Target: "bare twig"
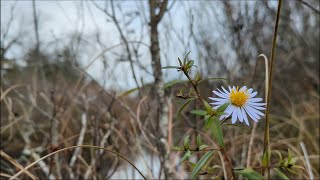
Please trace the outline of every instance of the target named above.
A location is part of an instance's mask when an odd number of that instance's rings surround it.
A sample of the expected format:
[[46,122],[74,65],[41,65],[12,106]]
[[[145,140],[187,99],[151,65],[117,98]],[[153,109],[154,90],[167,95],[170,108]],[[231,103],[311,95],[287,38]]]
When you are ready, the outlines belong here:
[[[83,113],[82,116],[81,120],[82,128],[80,132],[80,134],[78,139],[77,146],[81,145],[82,143],[83,145],[83,142],[87,126],[87,117],[85,113]],[[74,165],[78,156],[81,152],[81,148],[76,148],[70,161],[69,166],[72,168]]]

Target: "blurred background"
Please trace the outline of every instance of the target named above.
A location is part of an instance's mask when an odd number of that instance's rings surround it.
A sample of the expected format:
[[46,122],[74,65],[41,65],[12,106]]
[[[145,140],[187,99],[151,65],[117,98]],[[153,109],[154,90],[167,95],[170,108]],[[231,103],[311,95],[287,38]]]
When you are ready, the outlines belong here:
[[[163,66],[178,65],[177,57],[183,58],[190,50],[189,58],[194,60],[197,67],[190,72],[193,77],[197,71],[204,77],[220,77],[229,79],[229,85],[248,86],[258,90],[258,96],[265,98],[265,63],[259,54],[270,56],[277,4],[277,1],[172,1],[158,0],[156,1],[1,1],[1,148],[12,160],[2,157],[0,167],[2,178],[10,177],[20,170],[11,162],[14,161],[25,166],[45,155],[62,148],[82,144],[87,144],[106,147],[123,154],[135,164],[150,179],[171,178],[189,178],[190,166],[178,163],[183,153],[171,150],[173,146],[181,145],[184,137],[189,134],[193,145],[197,134],[202,134],[204,143],[213,144],[210,134],[203,131],[203,120],[190,114],[189,110],[197,106],[193,103],[178,116],[177,112],[186,100],[177,98],[176,94],[183,88],[186,92],[192,86],[186,82],[164,89],[165,84],[173,80],[186,80],[182,73],[175,70],[160,70]],[[309,179],[305,158],[300,145],[302,141],[306,146],[314,176],[319,178],[319,46],[320,5],[318,0],[294,0],[283,2],[280,19],[273,76],[270,125],[271,147],[286,155],[288,148],[298,159],[297,163],[306,168],[297,174],[287,174],[292,178]],[[30,169],[30,173],[41,179],[129,179],[142,177],[130,165],[107,151],[82,148],[68,150],[41,161]],[[223,127],[227,152],[231,158],[235,167],[260,166],[263,149],[264,119],[261,119],[253,133],[253,123],[248,127],[240,123],[241,127],[227,126]],[[215,88],[228,85],[225,81],[206,81],[199,86],[202,95],[207,101]],[[220,165],[218,153],[209,163]],[[223,178],[222,169],[217,169],[214,174]],[[196,162],[200,158],[200,154],[192,156],[192,161]],[[22,174],[20,178],[28,178],[27,174]],[[276,154],[271,161],[277,162]],[[250,147],[250,138],[254,143]]]

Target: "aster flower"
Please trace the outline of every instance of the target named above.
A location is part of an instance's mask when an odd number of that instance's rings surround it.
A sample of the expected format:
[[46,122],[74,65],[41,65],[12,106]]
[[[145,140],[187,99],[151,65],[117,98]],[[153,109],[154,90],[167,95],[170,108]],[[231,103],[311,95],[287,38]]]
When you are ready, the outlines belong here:
[[217,90],[212,92],[219,97],[217,98],[210,97],[208,98],[212,100],[217,102],[209,103],[213,105],[214,105],[213,109],[216,109],[222,105],[229,102],[229,106],[224,110],[225,114],[220,117],[220,121],[221,120],[230,116],[232,116],[232,124],[234,124],[238,118],[240,122],[244,122],[249,126],[248,116],[257,123],[261,116],[264,116],[264,113],[263,113],[258,110],[265,110],[265,103],[260,102],[264,99],[260,98],[254,98],[257,94],[257,92],[253,92],[253,88],[247,89],[246,85],[240,88],[240,89],[233,86],[232,88],[228,85],[229,91],[228,91],[223,87],[222,86],[222,90],[217,89]]

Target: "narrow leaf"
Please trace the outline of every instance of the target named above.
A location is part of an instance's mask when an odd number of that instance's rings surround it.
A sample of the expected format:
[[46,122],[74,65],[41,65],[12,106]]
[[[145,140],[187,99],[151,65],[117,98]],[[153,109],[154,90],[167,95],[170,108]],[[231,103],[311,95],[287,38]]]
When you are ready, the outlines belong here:
[[178,112],[178,116],[180,116],[183,109],[193,100],[195,99],[193,98],[189,98],[181,107]]
[[227,107],[228,107],[230,103],[226,103],[218,107],[217,111],[220,112],[224,112]]
[[184,147],[187,148],[189,147],[190,139],[188,134],[184,139]]
[[204,127],[206,130],[210,128],[212,124],[213,120],[213,118],[212,117],[209,117],[205,118],[205,123]]
[[185,82],[187,81],[181,80],[172,80],[174,81],[170,81],[164,84],[163,89],[166,89],[176,84]]
[[117,98],[125,97],[126,96],[139,89],[137,88],[132,88],[134,89],[130,89],[124,92],[117,96]]
[[194,60],[190,60],[187,65],[187,68],[191,68],[193,66],[194,62]]
[[177,69],[181,67],[178,66],[164,66],[166,67],[161,67],[161,69]]
[[282,180],[289,180],[289,178],[277,168],[275,168],[273,169],[276,175],[276,177]]
[[236,170],[234,171],[238,174],[240,174],[245,177],[249,179],[247,180],[257,180],[257,179],[261,180],[265,179],[262,175],[255,171],[251,168],[246,168],[242,170]]
[[190,158],[192,154],[190,150],[188,150],[180,161],[179,164],[180,164]]
[[184,61],[183,65],[186,65],[187,60],[188,56],[191,52],[190,50],[186,55],[184,59]]
[[207,101],[203,100],[203,103],[205,108],[208,113],[211,113],[212,112],[212,108]]
[[182,66],[182,62],[180,58],[178,56],[178,60],[181,67]]
[[223,136],[220,122],[218,118],[216,117],[213,118],[212,128],[212,132],[214,137],[218,143],[221,147],[224,147]]
[[267,167],[268,166],[268,162],[270,162],[270,151],[271,153],[270,148],[269,148],[264,152],[262,162],[262,166]]
[[207,162],[211,156],[212,156],[215,151],[208,151],[197,163],[193,170],[191,174],[191,178],[194,179],[196,178],[196,176],[198,173]]
[[198,84],[199,84],[205,81],[210,80],[224,80],[228,82],[228,79],[224,78],[207,78],[205,79],[204,79],[198,82]]
[[197,146],[200,146],[202,144],[202,140],[200,134],[198,134],[196,138],[196,142]]
[[189,113],[201,116],[205,116],[207,113],[207,111],[201,110],[193,110]]
[[200,144],[199,149],[200,151],[210,146],[207,145],[205,144],[201,145]]

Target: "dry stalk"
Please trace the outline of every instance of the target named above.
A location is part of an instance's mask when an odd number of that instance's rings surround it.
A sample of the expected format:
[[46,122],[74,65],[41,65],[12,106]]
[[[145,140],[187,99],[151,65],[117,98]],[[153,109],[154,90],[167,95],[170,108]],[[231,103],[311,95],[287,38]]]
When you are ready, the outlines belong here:
[[[88,145],[81,145],[77,146],[72,146],[64,148],[48,154],[38,159],[32,163],[25,167],[25,170],[27,170],[29,169],[41,161],[56,154],[67,150],[76,148],[80,147],[85,148],[99,149],[103,149],[109,152],[117,155],[123,159],[124,160],[128,162],[133,168],[137,170],[142,177],[143,179],[147,179],[145,177],[139,169],[129,160],[126,157],[119,153],[107,148],[98,146]],[[16,178],[24,172],[26,171],[20,170],[20,171],[10,178],[9,180],[12,180]]]

